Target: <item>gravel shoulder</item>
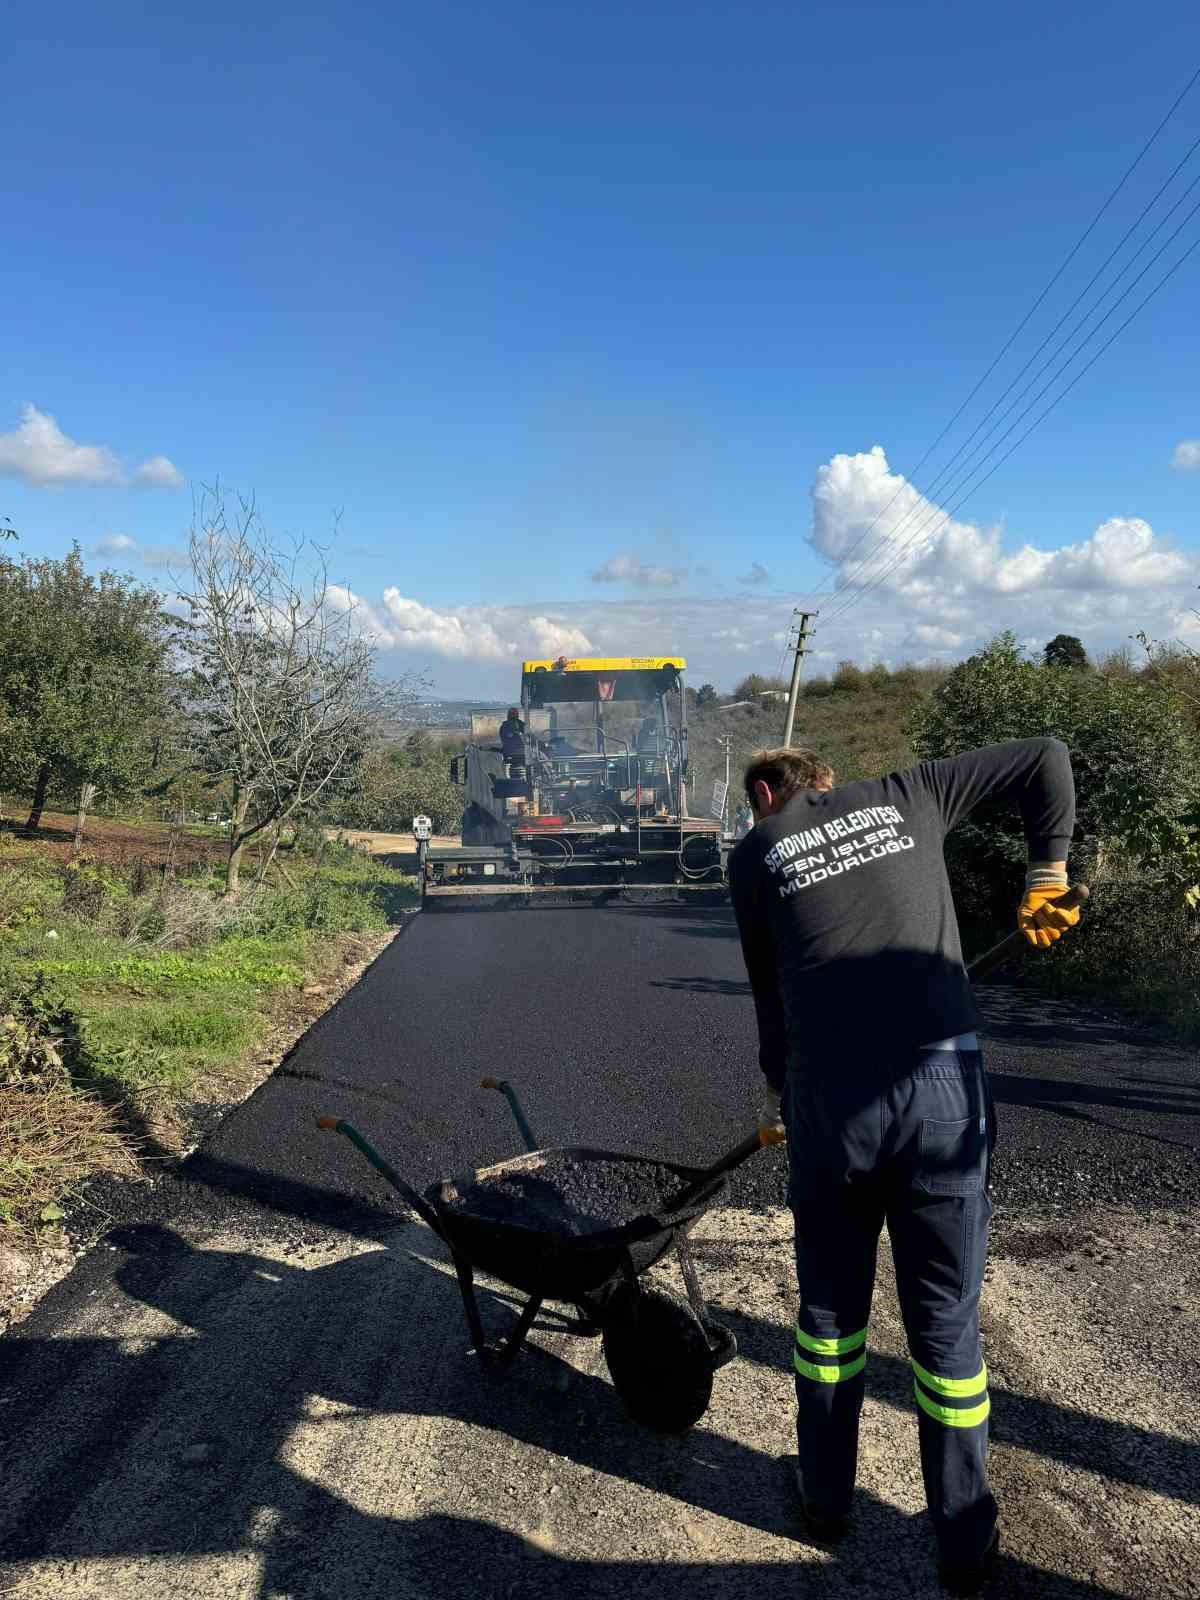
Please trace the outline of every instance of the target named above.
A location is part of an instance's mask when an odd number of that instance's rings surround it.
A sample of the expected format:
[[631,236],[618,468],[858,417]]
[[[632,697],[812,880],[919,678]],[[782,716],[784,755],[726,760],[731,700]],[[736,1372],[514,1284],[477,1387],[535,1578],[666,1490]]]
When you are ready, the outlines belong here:
[[[319,1228],[186,1240],[164,1228],[121,1229],[98,1254],[97,1282],[48,1340],[15,1341],[1,1397],[9,1424],[38,1417],[6,1467],[1,1520],[5,1591],[24,1600],[105,1596],[392,1597],[545,1596],[569,1586],[589,1595],[760,1597],[763,1584],[813,1595],[937,1596],[922,1500],[910,1376],[886,1258],[873,1320],[856,1531],[834,1552],[804,1542],[779,1462],[791,1445],[790,1326],[794,1310],[789,1216],[783,1210],[711,1213],[697,1230],[696,1257],[714,1313],[738,1333],[741,1357],[718,1374],[711,1411],[685,1438],[660,1438],[630,1424],[607,1380],[598,1344],[541,1329],[506,1381],[486,1379],[468,1351],[453,1271],[433,1234],[411,1223],[369,1241]],[[985,1297],[984,1328],[994,1398],[994,1472],[1007,1549],[992,1592],[1001,1596],[1162,1596],[1200,1593],[1200,1444],[1192,1401],[1199,1294],[1194,1216],[1107,1213],[1066,1253],[1058,1221],[1027,1218],[999,1230]],[[489,1296],[488,1316],[498,1326],[511,1312],[500,1294]]]

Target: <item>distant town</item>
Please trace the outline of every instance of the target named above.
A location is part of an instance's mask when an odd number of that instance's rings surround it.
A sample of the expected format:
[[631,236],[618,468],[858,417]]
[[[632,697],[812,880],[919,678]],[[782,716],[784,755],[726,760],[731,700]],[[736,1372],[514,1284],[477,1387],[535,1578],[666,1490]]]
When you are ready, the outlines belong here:
[[392,725],[398,728],[410,729],[414,727],[457,729],[469,730],[472,713],[503,713],[510,702],[493,702],[474,700],[417,700],[406,706]]

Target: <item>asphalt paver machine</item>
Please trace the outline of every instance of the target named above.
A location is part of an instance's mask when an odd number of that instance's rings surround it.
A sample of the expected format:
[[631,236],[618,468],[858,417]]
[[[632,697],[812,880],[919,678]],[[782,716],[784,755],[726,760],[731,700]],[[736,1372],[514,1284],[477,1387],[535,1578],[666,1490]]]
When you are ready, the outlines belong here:
[[526,660],[522,670],[519,721],[476,715],[464,754],[451,763],[451,778],[465,793],[460,848],[429,847],[425,853],[421,885],[427,906],[463,898],[475,901],[556,891],[586,896],[639,888],[718,891],[723,879],[721,819],[689,816],[685,659],[675,656]]

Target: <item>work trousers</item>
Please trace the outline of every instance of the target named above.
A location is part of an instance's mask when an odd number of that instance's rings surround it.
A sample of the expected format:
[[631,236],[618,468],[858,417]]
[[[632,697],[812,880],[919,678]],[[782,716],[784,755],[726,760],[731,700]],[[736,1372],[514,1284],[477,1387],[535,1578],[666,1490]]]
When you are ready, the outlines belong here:
[[998,1514],[986,1475],[988,1392],[979,1336],[978,1311],[991,1206],[986,1185],[996,1123],[980,1052],[925,1048],[882,1060],[826,1059],[817,1070],[789,1073],[782,1104],[787,1129],[800,1303],[794,1350],[799,1455],[806,1506],[817,1517],[833,1519],[847,1515],[853,1491],[878,1238],[886,1220],[912,1366],[924,1484],[942,1561],[952,1565],[973,1565],[987,1547]]

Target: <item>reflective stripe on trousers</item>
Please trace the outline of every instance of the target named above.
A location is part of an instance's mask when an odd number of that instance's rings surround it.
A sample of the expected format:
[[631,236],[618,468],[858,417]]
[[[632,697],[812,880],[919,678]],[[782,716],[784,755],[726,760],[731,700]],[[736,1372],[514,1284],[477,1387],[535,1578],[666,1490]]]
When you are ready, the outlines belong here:
[[943,1561],[967,1566],[979,1558],[991,1535],[997,1514],[986,1473],[988,1394],[978,1330],[978,1306],[991,1208],[985,1187],[992,1136],[991,1108],[979,1051],[927,1050],[909,1053],[889,1075],[874,1063],[827,1061],[809,1077],[790,1076],[784,1096],[801,1302],[794,1343],[798,1446],[807,1503],[816,1516],[836,1518],[848,1512],[855,1481],[859,1420],[867,1370],[867,1339],[879,1233],[887,1221],[901,1310],[912,1360],[923,1478]]

